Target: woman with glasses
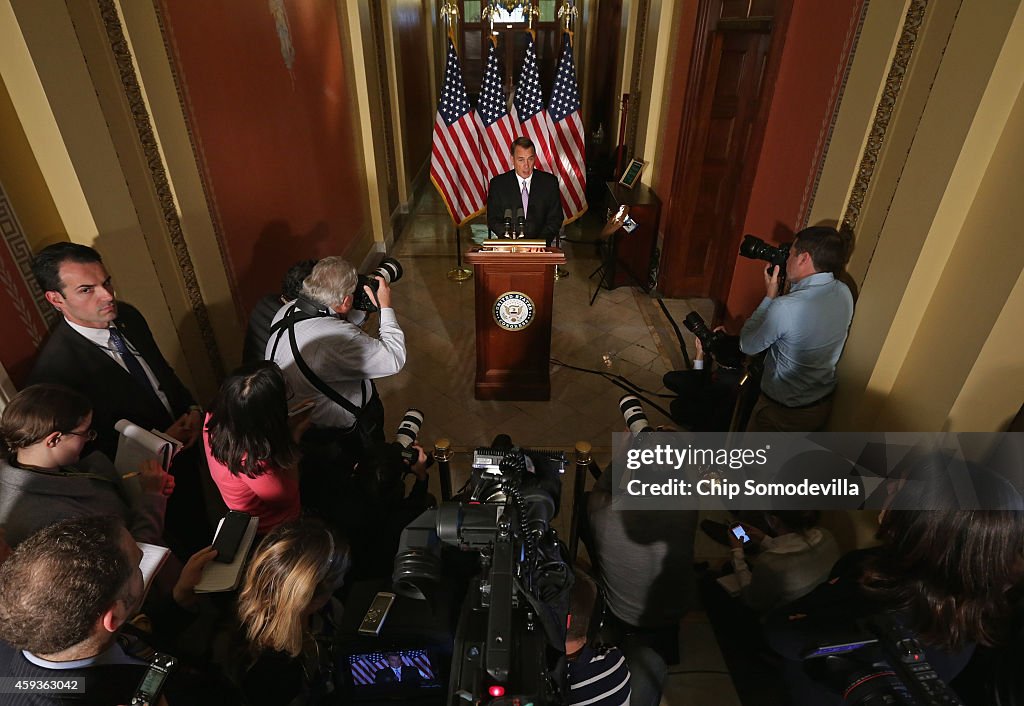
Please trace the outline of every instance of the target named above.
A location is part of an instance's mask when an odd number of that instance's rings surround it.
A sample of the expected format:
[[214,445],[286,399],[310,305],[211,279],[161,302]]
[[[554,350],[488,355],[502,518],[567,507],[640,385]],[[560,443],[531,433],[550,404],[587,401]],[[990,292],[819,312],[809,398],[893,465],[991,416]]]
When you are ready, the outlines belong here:
[[210,472],[227,507],[259,518],[258,533],[265,534],[281,523],[297,519],[301,513],[298,470],[299,452],[298,440],[309,424],[311,407],[303,412],[300,404],[295,414],[289,412],[287,387],[280,368],[273,362],[261,361],[238,368],[222,385],[206,419],[203,440]]
[[341,604],[333,595],[342,585],[349,566],[348,547],[317,520],[305,519],[280,525],[263,539],[250,560],[238,602],[238,614],[244,646],[232,652],[234,663],[229,670],[242,691],[249,706],[292,704],[330,704],[338,702],[335,653],[336,627],[341,616]]
[[136,540],[161,544],[167,499],[174,489],[174,478],[153,461],[145,463],[137,472],[121,476],[108,458],[98,451],[80,459],[84,446],[97,437],[92,427],[91,403],[80,393],[59,385],[40,384],[25,388],[9,403],[0,419],[0,435],[6,452],[0,463],[0,525],[6,526],[6,540],[12,547],[37,530],[59,520],[90,515],[115,515],[122,518]]

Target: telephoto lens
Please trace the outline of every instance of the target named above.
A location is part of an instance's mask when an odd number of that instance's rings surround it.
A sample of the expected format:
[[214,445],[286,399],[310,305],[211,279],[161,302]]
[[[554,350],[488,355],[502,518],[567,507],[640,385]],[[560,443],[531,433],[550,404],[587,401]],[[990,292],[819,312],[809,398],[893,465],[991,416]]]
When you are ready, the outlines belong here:
[[721,331],[714,331],[710,330],[701,316],[695,311],[690,311],[683,320],[684,326],[699,339],[705,352],[717,361],[720,366],[733,369],[737,369],[743,366],[743,355],[739,347],[739,337],[729,335]]
[[741,244],[739,254],[744,257],[751,259],[760,259],[784,269],[788,258],[791,243],[783,243],[777,247],[769,245],[764,240],[746,233]]
[[378,308],[364,289],[366,285],[374,292],[378,291],[379,283],[376,276],[383,278],[389,285],[398,281],[403,276],[403,269],[398,260],[389,257],[383,259],[378,267],[369,275],[359,275],[358,282],[353,299],[353,309],[370,312],[378,311]]
[[409,448],[416,440],[424,419],[423,413],[419,410],[414,408],[409,408],[405,413],[395,432],[395,441],[405,448]]
[[648,419],[639,400],[636,396],[627,394],[621,397],[619,401],[619,407],[630,433],[635,437],[640,434],[653,431]]

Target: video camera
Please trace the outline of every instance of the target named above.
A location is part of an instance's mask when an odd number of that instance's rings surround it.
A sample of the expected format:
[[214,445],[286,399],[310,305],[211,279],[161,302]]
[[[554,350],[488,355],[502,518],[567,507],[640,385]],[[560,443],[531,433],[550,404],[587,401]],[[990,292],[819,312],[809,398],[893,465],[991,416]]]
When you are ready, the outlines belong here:
[[422,612],[445,597],[440,585],[453,574],[448,564],[476,554],[454,636],[448,704],[463,699],[471,703],[558,703],[563,685],[554,667],[564,650],[566,625],[573,575],[567,552],[549,523],[557,514],[561,496],[561,477],[566,465],[564,454],[533,451],[510,447],[476,449],[471,478],[457,499],[423,513],[405,528],[394,563],[393,586],[397,595],[425,602]]
[[368,286],[376,294],[380,283],[374,278],[379,275],[390,285],[400,280],[403,274],[403,270],[398,260],[386,256],[375,270],[368,275],[359,275],[358,282],[354,295],[353,309],[372,313],[379,310],[363,287]]
[[861,621],[857,634],[848,639],[811,646],[803,656],[806,670],[812,677],[838,691],[849,706],[871,706],[889,704],[909,706],[962,706],[962,701],[941,679],[927,660],[922,647],[914,634],[888,615],[879,615]]
[[744,356],[739,347],[739,337],[730,335],[723,332],[710,330],[701,316],[695,311],[691,311],[686,316],[683,321],[685,327],[699,338],[704,350],[717,361],[720,366],[732,369],[742,368]]

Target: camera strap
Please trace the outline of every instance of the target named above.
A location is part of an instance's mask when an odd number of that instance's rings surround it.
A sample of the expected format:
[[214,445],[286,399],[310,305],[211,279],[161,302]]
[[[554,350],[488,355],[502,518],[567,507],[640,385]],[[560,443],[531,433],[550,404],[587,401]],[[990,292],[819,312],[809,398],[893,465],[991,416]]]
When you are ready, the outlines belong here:
[[301,355],[295,336],[294,327],[297,322],[317,317],[298,310],[297,305],[293,304],[282,319],[271,328],[271,333],[277,330],[277,336],[269,359],[273,360],[282,336],[287,329],[289,342],[294,361],[305,378],[320,392],[354,416],[355,420],[353,428],[359,425],[361,413],[367,402],[365,385],[360,380],[361,404],[357,406],[331,387],[313,372]]

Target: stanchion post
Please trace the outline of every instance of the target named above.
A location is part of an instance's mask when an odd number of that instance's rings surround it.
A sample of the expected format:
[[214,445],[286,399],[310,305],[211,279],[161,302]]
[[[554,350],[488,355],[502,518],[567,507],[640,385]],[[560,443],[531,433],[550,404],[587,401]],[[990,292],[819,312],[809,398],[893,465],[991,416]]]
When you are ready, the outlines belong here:
[[448,279],[457,282],[462,282],[469,279],[473,273],[471,269],[463,266],[462,262],[461,229],[457,226],[455,226],[457,258],[457,264],[456,268],[451,269],[447,274]]
[[[563,269],[557,264],[554,269],[554,280],[557,281],[565,277],[569,276],[570,272],[567,270]],[[555,246],[560,248],[562,233],[561,229],[555,239]]]
[[578,553],[580,513],[584,495],[586,478],[592,458],[591,453],[592,447],[590,443],[585,441],[578,441],[575,446],[576,458],[571,523],[570,527],[569,550],[570,561],[575,561]]
[[450,460],[452,455],[450,439],[442,438],[435,441],[433,456],[438,465],[438,475],[441,491],[442,501],[446,502],[451,500],[452,496],[452,483],[450,465]]

